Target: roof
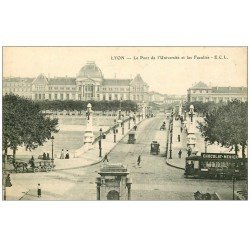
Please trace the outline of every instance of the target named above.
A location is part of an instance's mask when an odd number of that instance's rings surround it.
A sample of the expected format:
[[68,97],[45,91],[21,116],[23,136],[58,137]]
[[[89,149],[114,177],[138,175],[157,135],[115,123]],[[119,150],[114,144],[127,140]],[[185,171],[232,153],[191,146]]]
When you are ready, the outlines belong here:
[[101,71],[99,67],[97,67],[94,61],[87,61],[86,65],[81,68],[79,72],[78,77],[82,77],[95,78],[103,78],[102,72]]
[[37,78],[32,82],[35,84],[40,84],[44,85],[48,84],[48,80],[46,76],[43,74],[38,75]]
[[195,85],[190,88],[192,89],[211,89],[209,86],[204,83],[200,81],[201,82],[195,83]]
[[229,87],[212,87],[212,93],[247,93],[247,87],[233,87],[227,86]]
[[49,85],[76,85],[76,78],[64,77],[58,77],[54,78],[49,79],[49,82],[48,80]]
[[147,86],[147,83],[145,83],[140,75],[141,74],[137,74],[135,78],[131,81],[131,84],[146,84]]
[[99,174],[114,173],[119,173],[124,174],[128,173],[127,170],[127,168],[121,163],[109,163],[111,164],[106,164],[102,165],[101,170],[100,168]]
[[105,86],[109,85],[112,86],[129,86],[131,81],[131,79],[104,79],[102,85]]
[[4,77],[3,80],[3,82],[9,82],[9,83],[13,82],[17,83],[21,82],[20,83],[22,82],[31,83],[33,82],[35,78],[29,78],[13,77]]

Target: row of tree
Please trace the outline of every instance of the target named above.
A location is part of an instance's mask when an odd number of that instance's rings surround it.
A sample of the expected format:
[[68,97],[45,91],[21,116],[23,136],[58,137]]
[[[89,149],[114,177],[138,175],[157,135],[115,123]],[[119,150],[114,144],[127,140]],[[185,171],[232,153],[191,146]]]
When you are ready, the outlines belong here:
[[31,100],[15,95],[11,94],[3,95],[3,150],[6,157],[8,153],[8,149],[13,149],[13,157],[15,158],[16,151],[19,146],[24,146],[30,150],[34,149],[42,145],[46,140],[50,139],[52,133],[57,133],[58,131],[57,127],[58,123],[58,119],[52,119],[45,116],[42,112],[40,105]]
[[196,102],[186,102],[184,105],[184,110],[188,112],[190,108],[190,105],[193,105],[195,109],[195,112],[199,114],[204,116],[212,111],[216,108],[221,107],[227,104],[224,102],[217,103],[213,102],[205,102],[205,103],[198,101],[194,101]]
[[248,135],[248,130],[247,132],[248,124],[248,111],[248,102],[242,102],[235,100],[222,105],[218,106],[212,109],[212,112],[207,112],[203,122],[199,124],[200,129],[202,134],[206,141],[212,144],[217,143],[221,144],[221,145],[235,150],[236,155],[239,150],[239,146],[241,146],[242,152],[242,157],[245,158],[245,150],[247,145]]
[[39,106],[41,110],[47,110],[60,111],[64,110],[71,111],[75,110],[79,111],[86,110],[87,108],[88,103],[91,103],[93,111],[105,111],[112,110],[116,111],[120,109],[124,111],[136,111],[138,107],[136,103],[132,101],[128,100],[120,101],[116,100],[110,101],[88,101],[60,100],[53,100],[51,101],[46,100],[42,101],[36,101],[37,105]]

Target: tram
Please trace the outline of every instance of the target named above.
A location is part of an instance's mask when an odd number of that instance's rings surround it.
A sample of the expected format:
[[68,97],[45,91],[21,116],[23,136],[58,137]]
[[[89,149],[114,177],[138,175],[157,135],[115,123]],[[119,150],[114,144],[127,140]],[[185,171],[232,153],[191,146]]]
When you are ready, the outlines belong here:
[[238,158],[237,154],[215,153],[201,153],[201,156],[191,156],[186,158],[185,170],[184,174],[185,178],[190,178],[211,179],[230,179],[234,178],[239,180],[247,178],[247,158]]

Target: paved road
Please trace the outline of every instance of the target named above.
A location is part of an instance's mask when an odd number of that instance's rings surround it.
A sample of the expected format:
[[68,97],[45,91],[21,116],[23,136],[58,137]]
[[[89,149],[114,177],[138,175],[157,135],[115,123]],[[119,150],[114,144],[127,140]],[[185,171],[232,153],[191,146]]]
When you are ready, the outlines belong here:
[[[160,131],[159,128],[164,120],[164,116],[158,116],[147,120],[138,127],[136,144],[127,144],[127,136],[122,140],[109,155],[110,162],[120,162],[128,166],[133,183],[132,186],[132,200],[193,200],[193,193],[197,191],[212,192],[220,190],[227,199],[231,199],[232,181],[198,180],[183,179],[183,170],[172,168],[166,165],[164,156],[166,140],[166,131]],[[41,183],[43,192],[41,200],[96,200],[96,190],[95,179],[98,175],[100,164],[94,166],[78,169],[64,170],[47,173],[12,174],[13,184],[22,187],[22,190],[29,190],[29,192],[23,194],[22,200],[37,200],[36,193],[36,189],[37,183]],[[157,140],[161,145],[161,150],[160,155],[150,155],[150,144],[153,140]],[[136,166],[137,158],[141,153],[141,167]]]

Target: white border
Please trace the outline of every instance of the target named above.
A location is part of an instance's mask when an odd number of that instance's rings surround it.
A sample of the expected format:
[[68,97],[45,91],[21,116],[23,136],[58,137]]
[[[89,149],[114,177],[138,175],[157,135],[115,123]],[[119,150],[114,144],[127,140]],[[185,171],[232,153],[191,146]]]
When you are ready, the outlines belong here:
[[[249,223],[249,202],[174,202],[30,202],[1,202],[0,206],[1,238],[2,249],[107,249],[217,249],[249,249],[248,231]],[[249,14],[248,1],[141,1],[59,1],[18,1],[7,0],[1,1],[0,10],[0,45],[73,45],[139,45],[174,45],[222,45],[247,46],[249,42]]]

